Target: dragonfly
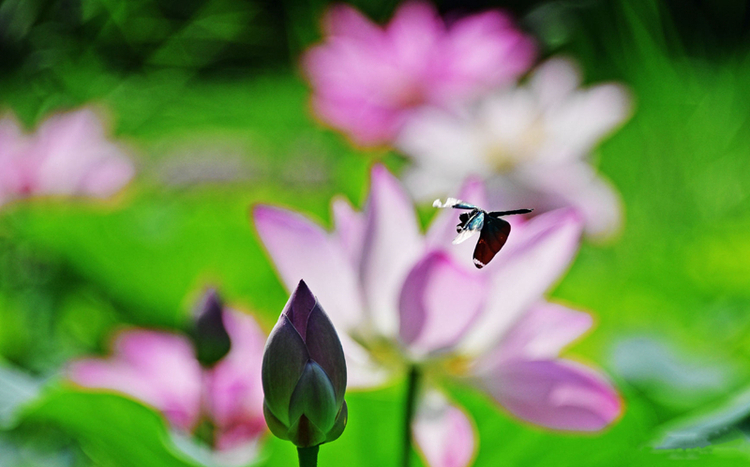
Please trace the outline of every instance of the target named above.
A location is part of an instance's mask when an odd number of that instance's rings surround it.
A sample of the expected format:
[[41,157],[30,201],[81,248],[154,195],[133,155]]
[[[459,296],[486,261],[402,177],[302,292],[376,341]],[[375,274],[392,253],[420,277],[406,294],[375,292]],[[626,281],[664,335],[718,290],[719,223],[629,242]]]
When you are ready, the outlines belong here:
[[456,228],[458,233],[452,243],[461,244],[479,231],[480,235],[473,254],[473,264],[480,269],[486,266],[504,246],[510,234],[511,226],[506,220],[501,218],[505,216],[531,213],[534,209],[520,209],[505,211],[486,211],[478,207],[455,198],[448,198],[444,203],[437,199],[433,202],[433,207],[440,208],[452,208],[469,211],[459,214],[459,223]]

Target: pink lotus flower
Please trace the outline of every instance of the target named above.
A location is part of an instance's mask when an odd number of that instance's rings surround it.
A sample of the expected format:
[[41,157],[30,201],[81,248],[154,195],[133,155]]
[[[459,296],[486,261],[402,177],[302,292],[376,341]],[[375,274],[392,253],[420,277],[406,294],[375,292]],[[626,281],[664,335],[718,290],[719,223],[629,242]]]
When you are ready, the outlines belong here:
[[58,115],[48,118],[32,136],[23,134],[17,122],[11,116],[0,119],[0,203],[19,198],[44,195],[108,197],[122,188],[134,175],[133,164],[119,147],[106,139],[101,121],[91,109],[77,111]]
[[511,87],[483,98],[472,109],[450,113],[433,109],[427,109],[413,116],[400,134],[396,146],[415,161],[415,165],[407,176],[407,185],[417,198],[426,200],[449,195],[457,190],[464,178],[470,175],[484,177],[491,188],[491,201],[502,200],[514,206],[535,208],[537,212],[572,205],[582,213],[588,234],[603,235],[614,233],[620,225],[621,211],[619,198],[608,182],[598,175],[588,160],[591,152],[600,141],[628,118],[630,109],[630,99],[624,88],[614,84],[606,84],[580,89],[581,77],[578,69],[572,62],[562,59],[551,59],[539,66],[526,85]]
[[209,420],[215,428],[214,447],[217,459],[230,464],[244,464],[257,454],[257,442],[266,430],[263,414],[263,395],[261,383],[261,371],[262,355],[266,337],[252,318],[247,314],[225,308],[222,313],[223,323],[231,342],[231,350],[211,368],[203,369],[197,359],[192,343],[186,336],[165,332],[142,329],[133,329],[121,332],[114,341],[113,356],[108,359],[85,359],[71,363],[68,374],[71,380],[83,387],[109,389],[126,394],[159,410],[172,426],[182,432],[195,430],[202,420]]
[[400,6],[387,26],[383,28],[373,23],[352,7],[343,4],[333,7],[324,18],[325,41],[307,52],[303,59],[303,66],[313,88],[312,106],[317,116],[326,123],[345,132],[356,144],[367,146],[388,143],[394,138],[412,110],[422,105],[451,106],[495,86],[511,82],[526,71],[533,62],[535,52],[533,42],[518,30],[507,15],[496,10],[465,17],[447,26],[430,3],[411,1]]
[[[447,378],[456,378],[481,388],[515,417],[555,430],[600,431],[621,413],[621,402],[615,390],[599,372],[558,356],[562,349],[592,326],[591,316],[545,300],[543,296],[566,269],[577,251],[583,222],[573,210],[556,210],[528,220],[509,219],[514,228],[506,245],[488,266],[479,271],[472,265],[472,244],[451,245],[458,216],[454,210],[442,211],[422,237],[410,199],[396,180],[383,166],[373,168],[370,193],[364,213],[354,212],[347,202],[338,199],[333,206],[336,229],[332,234],[299,214],[268,206],[256,206],[253,214],[257,230],[287,288],[292,290],[302,277],[317,294],[337,329],[345,352],[350,387],[371,387],[416,364],[428,382],[413,426],[415,437],[431,466],[466,466],[472,458],[475,443],[471,424],[462,411],[448,402],[434,383]],[[472,180],[462,191],[462,200],[486,207],[481,183]],[[491,206],[500,210],[510,206]]]

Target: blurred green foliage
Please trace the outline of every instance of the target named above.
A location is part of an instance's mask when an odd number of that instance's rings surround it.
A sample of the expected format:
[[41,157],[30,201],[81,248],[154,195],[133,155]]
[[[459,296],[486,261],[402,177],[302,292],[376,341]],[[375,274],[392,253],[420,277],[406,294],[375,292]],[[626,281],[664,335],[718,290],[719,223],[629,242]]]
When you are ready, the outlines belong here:
[[[130,146],[141,172],[133,186],[108,202],[42,200],[5,206],[0,221],[0,356],[32,375],[48,377],[74,356],[105,352],[113,330],[125,325],[183,328],[194,300],[206,284],[219,287],[228,302],[253,312],[268,331],[287,298],[249,222],[248,209],[257,202],[289,206],[330,225],[329,199],[339,193],[361,206],[372,160],[381,160],[398,172],[405,162],[393,153],[356,151],[340,136],[317,125],[307,109],[307,89],[295,65],[299,52],[318,38],[318,20],[326,4],[323,0],[267,2],[232,0],[203,1],[5,0],[0,5],[0,107],[14,111],[30,129],[51,112],[91,103],[107,111],[114,137]],[[471,412],[481,437],[476,465],[562,466],[735,465],[747,462],[750,450],[741,440],[711,449],[659,453],[650,448],[666,424],[690,415],[694,408],[717,405],[750,383],[750,138],[750,57],[746,27],[750,9],[745,1],[658,2],[651,0],[554,2],[507,2],[523,23],[547,40],[546,53],[566,53],[581,61],[587,81],[619,80],[630,86],[637,105],[632,120],[598,149],[599,167],[623,195],[627,219],[622,236],[606,246],[585,243],[573,267],[552,296],[597,315],[598,327],[567,353],[606,368],[622,390],[627,410],[622,420],[602,435],[582,436],[547,432],[515,422],[482,395],[457,386],[450,393]],[[44,435],[62,457],[50,465],[145,466],[195,465],[170,442],[163,422],[154,412],[133,401],[111,395],[82,393],[51,379],[40,399],[24,409],[19,425],[12,424],[0,435],[0,459],[14,459],[12,466],[39,465],[34,447],[17,456],[18,446]],[[688,359],[698,357],[727,374],[726,385],[686,403],[657,397],[655,389],[623,380],[612,363],[611,352],[620,340],[642,335],[659,337]],[[382,390],[348,395],[351,420],[340,441],[321,450],[321,465],[389,466],[397,456],[403,381]],[[268,438],[260,465],[287,465],[295,460],[291,448]],[[397,3],[368,0],[355,3],[374,18],[386,19]],[[487,7],[487,2],[439,2],[443,11]]]

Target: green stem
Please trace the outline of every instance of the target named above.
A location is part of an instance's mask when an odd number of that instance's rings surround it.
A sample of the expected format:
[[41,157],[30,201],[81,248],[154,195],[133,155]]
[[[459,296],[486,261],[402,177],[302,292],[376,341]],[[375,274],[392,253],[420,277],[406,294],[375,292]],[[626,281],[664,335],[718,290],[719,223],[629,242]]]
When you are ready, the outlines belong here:
[[298,447],[299,467],[317,467],[317,458],[319,449],[319,445],[304,448]]
[[408,375],[407,390],[405,402],[403,434],[403,448],[402,467],[410,467],[412,447],[412,422],[414,417],[416,406],[416,400],[420,376],[417,365],[411,367]]

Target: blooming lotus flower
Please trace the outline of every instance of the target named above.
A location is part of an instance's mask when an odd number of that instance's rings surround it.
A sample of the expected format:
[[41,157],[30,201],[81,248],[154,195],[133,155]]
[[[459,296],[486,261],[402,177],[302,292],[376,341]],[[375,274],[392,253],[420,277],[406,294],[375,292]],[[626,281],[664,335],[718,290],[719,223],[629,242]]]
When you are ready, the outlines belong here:
[[498,11],[490,11],[461,18],[447,26],[433,6],[425,2],[412,1],[399,6],[387,27],[377,26],[352,7],[341,4],[330,9],[324,19],[324,42],[308,51],[303,58],[303,67],[313,88],[312,106],[317,116],[325,123],[344,132],[358,145],[369,146],[391,142],[411,112],[422,105],[451,106],[495,86],[510,83],[530,67],[534,60],[535,49],[531,40],[516,28],[509,16]]
[[264,412],[269,427],[274,435],[292,441],[297,447],[306,448],[335,440],[343,433],[347,420],[347,408],[344,398],[346,386],[346,364],[342,347],[332,324],[304,281],[300,281],[290,298],[268,340],[264,353],[262,371],[263,388],[265,393]]
[[595,145],[628,117],[630,105],[628,95],[622,86],[607,84],[580,89],[580,72],[570,60],[551,59],[541,65],[524,85],[512,87],[478,101],[475,107],[452,113],[431,109],[415,114],[405,126],[396,143],[397,147],[413,159],[415,165],[406,178],[409,187],[418,199],[432,199],[454,193],[466,176],[473,175],[488,179],[492,203],[501,200],[513,206],[533,206],[538,211],[567,206],[576,207],[583,215],[587,232],[593,235],[603,235],[615,232],[620,224],[621,212],[619,198],[607,181],[597,175],[588,158]]
[[17,122],[9,116],[0,120],[0,203],[19,198],[44,195],[67,196],[80,195],[98,197],[108,197],[122,188],[134,175],[133,164],[119,147],[106,139],[101,121],[91,109],[77,111],[58,115],[48,118],[33,135],[23,135]]
[[225,307],[220,315],[231,342],[231,350],[210,368],[204,369],[198,360],[190,339],[185,336],[166,332],[143,329],[132,329],[121,332],[114,341],[113,356],[107,359],[92,358],[72,362],[68,372],[70,379],[81,386],[92,388],[110,389],[133,397],[161,412],[170,424],[179,431],[188,432],[195,430],[202,421],[207,421],[215,427],[213,444],[217,460],[232,464],[244,464],[256,455],[258,439],[265,433],[266,426],[262,415],[263,397],[260,376],[263,346],[266,338],[251,316]]
[[[355,212],[345,201],[337,200],[333,206],[336,231],[329,233],[302,215],[274,207],[257,206],[253,213],[256,227],[285,285],[291,289],[303,276],[325,307],[339,333],[346,356],[350,387],[370,387],[415,365],[424,375],[425,387],[413,426],[414,436],[432,466],[465,466],[471,460],[475,444],[470,422],[462,411],[447,400],[436,383],[452,377],[482,389],[514,416],[541,426],[559,430],[597,431],[611,423],[622,411],[619,397],[606,378],[591,368],[558,356],[562,349],[588,329],[592,323],[590,315],[544,300],[544,295],[567,268],[579,246],[582,219],[572,209],[548,212],[530,220],[510,219],[513,229],[506,245],[486,268],[478,270],[472,265],[472,244],[451,245],[458,213],[448,210],[440,212],[425,236],[421,235],[411,201],[396,179],[384,167],[376,166],[372,173],[370,193],[364,213]],[[473,180],[459,193],[462,200],[487,207],[480,182]]]

